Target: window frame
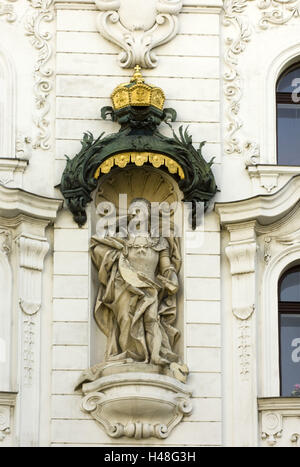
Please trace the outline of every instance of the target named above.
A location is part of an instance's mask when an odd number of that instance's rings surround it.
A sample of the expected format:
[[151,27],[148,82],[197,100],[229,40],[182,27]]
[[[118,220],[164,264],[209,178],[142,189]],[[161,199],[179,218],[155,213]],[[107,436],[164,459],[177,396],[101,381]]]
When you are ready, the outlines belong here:
[[289,302],[285,301],[281,301],[280,298],[281,286],[284,279],[288,274],[295,272],[300,272],[300,264],[292,267],[285,270],[279,279],[278,284],[278,347],[279,353],[278,351],[279,369],[279,385],[280,397],[287,397],[282,395],[282,376],[281,353],[281,346],[282,348],[281,339],[281,316],[285,314],[300,314],[300,300],[297,302],[293,301]]
[[[299,60],[286,68],[282,71],[276,81],[275,89],[276,117],[276,164],[281,166],[298,167],[298,164],[297,166],[290,164],[285,164],[279,163],[278,156],[278,139],[279,141],[278,122],[279,118],[278,115],[278,104],[292,104],[299,105],[299,103],[293,102],[292,97],[292,92],[288,93],[278,92],[277,89],[280,81],[288,74],[298,68],[300,74],[300,55]],[[300,167],[300,162],[299,165]]]

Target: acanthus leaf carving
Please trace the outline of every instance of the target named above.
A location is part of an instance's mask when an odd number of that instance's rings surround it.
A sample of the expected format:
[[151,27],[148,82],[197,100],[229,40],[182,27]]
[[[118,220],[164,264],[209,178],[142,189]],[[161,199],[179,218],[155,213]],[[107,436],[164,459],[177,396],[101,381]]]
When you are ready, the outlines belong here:
[[11,431],[10,424],[10,407],[7,407],[4,406],[0,407],[0,442],[4,441],[7,435],[9,435]]
[[239,116],[240,108],[240,101],[242,96],[241,77],[238,68],[238,56],[243,53],[250,39],[252,32],[250,23],[248,18],[244,13],[247,7],[248,0],[225,0],[224,5],[224,15],[223,22],[226,27],[233,27],[236,32],[235,36],[226,38],[226,47],[224,59],[226,70],[223,76],[224,80],[224,94],[227,101],[227,116],[228,120],[227,129],[227,141],[226,154],[241,154],[243,151],[241,143],[236,134],[240,130],[243,125],[242,121]]
[[260,160],[260,147],[258,143],[254,142],[247,141],[244,146],[245,159],[245,163],[246,167],[253,165],[259,164]]
[[144,68],[153,68],[157,66],[158,59],[153,49],[168,42],[176,36],[178,29],[178,20],[177,16],[182,8],[182,0],[148,0],[143,6],[143,11],[140,10],[135,0],[95,0],[96,6],[101,12],[97,18],[97,26],[100,33],[105,38],[119,46],[123,50],[119,55],[119,63],[122,68],[132,68],[137,65],[139,65]]
[[9,231],[5,229],[1,229],[0,232],[0,251],[1,251],[6,255],[8,256],[11,251],[11,241],[12,243],[11,235],[10,231]]
[[[239,57],[245,50],[248,42],[251,40],[253,26],[250,21],[249,16],[245,14],[247,8],[251,0],[225,0],[223,7],[223,24],[235,31],[234,37],[227,38],[225,49],[224,60],[226,69],[223,76],[224,82],[224,95],[228,105],[226,110],[227,116],[227,125],[226,146],[225,150],[227,154],[241,154],[245,151],[246,161],[246,166],[258,163],[259,159],[255,148],[256,142],[253,147],[247,147],[247,142],[244,148],[242,143],[238,135],[243,126],[243,122],[240,116],[240,106],[243,92],[242,87],[243,77],[240,72],[239,67]],[[261,18],[258,23],[258,27],[265,30],[272,26],[278,26],[286,24],[294,18],[300,18],[300,0],[257,0],[256,5],[262,12]],[[271,185],[267,182],[264,186],[269,193],[278,185]],[[255,149],[254,159],[252,157],[252,149]],[[250,161],[249,158],[249,148],[250,150]]]
[[259,22],[259,27],[263,29],[267,29],[271,25],[281,25],[285,24],[290,21],[294,17],[300,17],[300,0],[258,0],[258,7],[263,11],[262,16]]
[[300,434],[298,433],[293,433],[290,438],[291,442],[294,447],[300,447]]
[[34,118],[34,122],[37,129],[37,133],[32,143],[32,147],[36,149],[40,148],[44,150],[50,149],[50,122],[47,116],[50,110],[49,95],[53,87],[51,79],[53,75],[53,70],[47,65],[52,55],[52,49],[50,43],[53,35],[48,31],[42,31],[44,24],[54,20],[53,6],[54,0],[28,0],[33,10],[27,18],[25,25],[26,34],[31,38],[31,43],[38,52],[38,56],[35,67],[34,74],[34,88],[36,115]]
[[21,133],[19,133],[17,137],[15,148],[16,156],[19,159],[25,160],[26,161],[30,159],[32,146],[31,147],[32,141],[31,137],[25,136]]
[[277,444],[278,439],[282,437],[283,425],[282,415],[279,413],[271,412],[267,412],[262,415],[262,426],[261,439],[266,441],[269,446],[273,446]]
[[10,2],[4,1],[0,2],[0,16],[5,16],[7,22],[12,23],[16,21],[17,17],[14,6],[14,5],[11,4],[17,0],[7,0]]

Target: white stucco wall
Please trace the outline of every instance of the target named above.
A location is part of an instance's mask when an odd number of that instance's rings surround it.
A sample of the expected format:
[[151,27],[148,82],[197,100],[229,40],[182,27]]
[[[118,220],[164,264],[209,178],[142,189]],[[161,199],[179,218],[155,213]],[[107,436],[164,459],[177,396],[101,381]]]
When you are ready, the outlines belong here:
[[[148,444],[204,446],[275,444],[282,426],[286,445],[296,445],[299,438],[291,436],[300,432],[297,403],[288,411],[288,401],[279,402],[278,333],[276,283],[282,270],[300,259],[297,213],[298,191],[298,167],[276,167],[275,83],[281,71],[300,55],[299,37],[299,8],[296,1],[185,0],[179,18],[179,33],[172,41],[156,49],[159,60],[157,68],[142,71],[146,82],[161,87],[166,95],[166,107],[175,107],[178,119],[172,127],[188,126],[195,146],[205,139],[204,156],[208,161],[215,155],[213,170],[220,190],[214,199],[220,206],[205,215],[204,236],[195,249],[184,248],[184,307],[183,343],[185,359],[190,369],[189,383],[193,390],[193,412],[176,427],[166,441],[152,441]],[[81,371],[93,363],[97,354],[97,339],[102,339],[92,318],[94,287],[88,247],[92,230],[91,221],[80,229],[65,208],[55,217],[60,204],[49,199],[62,196],[54,186],[60,182],[66,154],[71,157],[79,151],[83,131],[90,131],[96,136],[118,130],[118,125],[100,118],[100,108],[110,104],[110,95],[114,88],[131,77],[133,71],[120,68],[117,59],[119,48],[101,37],[96,27],[97,11],[92,1],[19,0],[11,3],[5,0],[6,9],[0,16],[0,76],[2,87],[0,114],[0,183],[0,231],[8,231],[11,237],[11,254],[0,253],[7,272],[3,272],[9,285],[0,284],[0,302],[11,309],[12,323],[0,319],[9,343],[11,359],[0,379],[0,406],[10,420],[11,432],[0,444],[70,446],[83,445],[140,444],[124,438],[112,441],[90,416],[80,410],[80,395],[74,392],[74,384]],[[41,292],[41,305],[34,321],[37,333],[28,348],[28,316],[19,306],[20,299],[30,299],[30,286],[20,286],[22,278],[34,276],[37,269],[42,284],[31,295],[32,307]],[[31,384],[25,379],[23,347],[35,355]],[[39,249],[48,256],[34,269],[28,258],[39,257]],[[32,249],[20,246],[20,237],[34,239]],[[267,415],[273,411],[278,422],[272,433]],[[19,396],[3,397],[1,391],[17,391]],[[34,406],[33,422],[26,426],[27,415]],[[161,124],[163,134],[170,134],[169,126]],[[23,193],[22,189],[37,195],[39,200]],[[33,404],[35,393],[39,403]],[[20,258],[28,256],[24,264]]]

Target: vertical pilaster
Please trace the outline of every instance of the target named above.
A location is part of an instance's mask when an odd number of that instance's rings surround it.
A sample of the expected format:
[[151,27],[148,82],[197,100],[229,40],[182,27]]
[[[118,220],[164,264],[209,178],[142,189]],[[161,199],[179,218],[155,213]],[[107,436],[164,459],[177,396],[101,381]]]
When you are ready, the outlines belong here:
[[255,229],[255,221],[226,225],[230,235],[229,245],[225,249],[230,264],[231,282],[231,299],[232,307],[230,317],[226,313],[227,317],[231,322],[232,348],[232,401],[233,413],[232,428],[233,446],[257,446],[257,398],[256,365],[256,350],[255,346],[256,338],[256,253],[257,249]]
[[19,418],[19,442],[20,446],[38,446],[39,434],[40,394],[40,361],[41,353],[40,330],[40,311],[42,303],[42,275],[44,260],[49,248],[48,242],[46,238],[23,234],[17,240],[19,248],[19,303],[22,315],[20,321],[21,335],[20,381]]

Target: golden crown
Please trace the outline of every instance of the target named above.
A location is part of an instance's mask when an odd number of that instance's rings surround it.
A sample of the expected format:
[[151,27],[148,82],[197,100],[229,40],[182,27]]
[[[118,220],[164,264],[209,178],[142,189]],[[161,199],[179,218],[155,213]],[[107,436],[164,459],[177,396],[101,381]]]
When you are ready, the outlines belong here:
[[162,110],[165,102],[165,96],[163,92],[160,88],[148,85],[144,83],[144,79],[141,73],[141,69],[139,65],[136,65],[134,73],[129,83],[119,85],[112,93],[111,97],[114,109],[117,110],[130,106],[152,106]]

